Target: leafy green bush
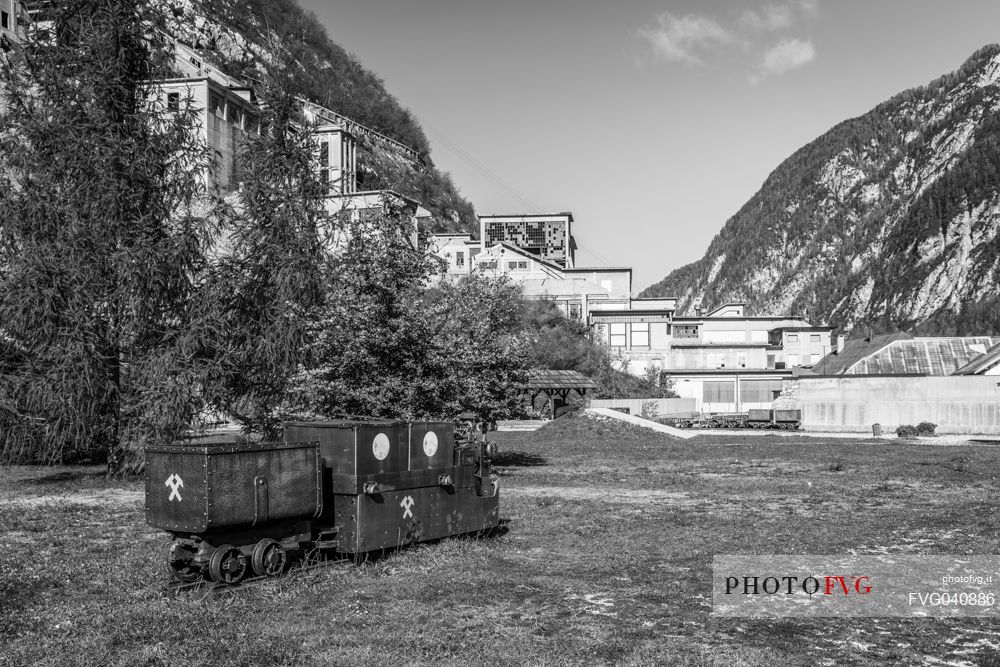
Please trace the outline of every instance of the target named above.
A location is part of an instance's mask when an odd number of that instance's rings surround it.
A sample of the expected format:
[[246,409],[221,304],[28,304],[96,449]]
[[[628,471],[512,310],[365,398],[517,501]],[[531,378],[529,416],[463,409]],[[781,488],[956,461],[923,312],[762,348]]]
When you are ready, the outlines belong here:
[[895,430],[897,437],[916,437],[918,434],[918,429],[911,425],[901,425]]
[[935,431],[937,425],[933,423],[925,421],[918,424],[916,427],[918,434],[923,435],[933,435]]

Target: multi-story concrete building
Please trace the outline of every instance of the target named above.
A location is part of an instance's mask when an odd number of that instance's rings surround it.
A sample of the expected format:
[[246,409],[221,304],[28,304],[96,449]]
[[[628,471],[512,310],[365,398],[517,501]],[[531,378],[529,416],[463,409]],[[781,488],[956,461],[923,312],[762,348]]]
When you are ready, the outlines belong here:
[[480,227],[480,239],[484,250],[498,243],[506,242],[542,259],[566,268],[574,268],[576,244],[572,234],[573,217],[569,212],[539,215],[479,215]]
[[430,239],[430,251],[441,260],[447,279],[458,279],[471,274],[473,270],[473,259],[482,249],[481,242],[473,238],[471,234],[464,233],[434,234]]
[[698,307],[694,316],[676,316],[676,298],[640,299],[632,297],[632,269],[576,267],[571,213],[548,215],[480,216],[480,241],[465,233],[433,236],[432,249],[443,262],[447,277],[458,278],[477,272],[491,276],[505,276],[521,285],[526,297],[554,300],[567,316],[589,324],[594,337],[620,355],[631,373],[640,375],[653,368],[672,381],[681,397],[694,398],[700,410],[719,412],[770,406],[782,389],[782,380],[818,361],[831,350],[831,327],[815,327],[800,316],[749,316],[743,303],[727,303],[705,314]]
[[253,90],[245,86],[228,85],[229,81],[203,76],[194,78],[176,78],[155,82],[151,87],[151,91],[158,96],[161,107],[166,114],[193,111],[197,116],[197,130],[204,145],[210,148],[214,155],[210,181],[224,191],[236,189],[241,179],[239,155],[242,143],[248,134],[259,132],[259,111]]
[[701,316],[699,308],[695,317],[674,317],[673,334],[663,367],[663,375],[673,381],[680,397],[695,399],[700,410],[707,412],[740,412],[755,408],[767,408],[780,393],[785,379],[797,373],[797,369],[819,361],[831,348],[832,327],[814,327],[800,316],[748,316],[742,303],[728,303]]
[[[210,183],[224,191],[237,190],[242,177],[240,159],[241,147],[248,136],[260,131],[260,109],[253,89],[206,62],[198,52],[175,41],[175,67],[181,77],[151,83],[151,90],[158,98],[164,112],[169,113],[183,109],[195,112],[201,140],[215,156]],[[380,211],[389,206],[408,212],[412,220],[414,241],[419,220],[431,216],[418,202],[389,190],[359,191],[357,185],[357,148],[354,132],[366,133],[399,146],[410,156],[416,153],[377,132],[317,104],[301,100],[305,117],[317,146],[315,167],[321,180],[329,184],[327,204],[330,211],[349,215],[353,220],[367,211]]]
[[26,5],[20,0],[0,0],[0,50],[9,50],[13,44],[18,43],[23,37],[28,17]]
[[557,304],[566,316],[585,323],[593,310],[605,308],[628,308],[631,300],[632,272],[628,267],[581,267],[569,268],[541,257],[530,248],[526,249],[510,242],[502,241],[484,247],[485,243],[475,240],[468,234],[442,234],[431,237],[431,251],[442,260],[447,278],[457,279],[475,272],[492,277],[505,276],[520,285],[526,298],[549,299]]

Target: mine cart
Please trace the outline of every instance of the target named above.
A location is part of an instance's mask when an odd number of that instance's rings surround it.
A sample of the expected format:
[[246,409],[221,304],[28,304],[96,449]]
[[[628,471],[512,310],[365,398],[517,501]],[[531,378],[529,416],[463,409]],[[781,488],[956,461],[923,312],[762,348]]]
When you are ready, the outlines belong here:
[[250,563],[259,574],[273,574],[285,567],[286,549],[297,545],[296,533],[309,533],[309,521],[322,515],[323,507],[322,466],[317,442],[250,443],[233,440],[227,442],[203,443],[192,441],[146,448],[146,516],[148,524],[167,530],[182,539],[171,547],[170,570],[181,579],[194,579],[206,568],[213,580],[225,581],[242,578]]
[[371,421],[292,422],[285,425],[283,443],[246,443],[231,438],[222,442],[187,441],[146,448],[146,515],[148,524],[169,531],[175,538],[167,558],[170,570],[176,580],[193,581],[204,576],[218,582],[235,583],[251,572],[261,577],[281,574],[292,555],[360,554],[449,536],[491,530],[499,525],[498,480],[492,473],[485,443],[476,438],[458,439],[453,425],[445,422]]

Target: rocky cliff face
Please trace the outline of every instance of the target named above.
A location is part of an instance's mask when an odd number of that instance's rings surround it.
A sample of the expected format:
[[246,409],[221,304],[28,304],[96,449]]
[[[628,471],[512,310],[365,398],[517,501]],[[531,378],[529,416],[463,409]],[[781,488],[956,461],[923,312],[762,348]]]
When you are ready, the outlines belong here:
[[878,330],[909,328],[923,333],[988,334],[1000,332],[1000,46],[994,44],[978,51],[958,70],[923,87],[901,93],[862,116],[840,124],[784,161],[714,239],[703,259],[676,270],[643,292],[642,296],[678,296],[681,312],[700,300],[706,308],[728,300],[746,301],[754,313],[803,313],[818,323],[854,328],[870,326]]
[[[290,62],[297,94],[384,134],[393,141],[380,140],[376,134],[358,134],[360,186],[364,189],[391,189],[416,199],[435,216],[434,231],[479,230],[473,207],[459,195],[449,177],[434,166],[425,134],[411,114],[386,90],[381,80],[328,38],[321,25],[292,0],[148,0],[151,9],[166,16],[166,28],[172,37],[194,50],[210,64],[252,85],[270,70]],[[413,150],[402,149],[395,141]]]

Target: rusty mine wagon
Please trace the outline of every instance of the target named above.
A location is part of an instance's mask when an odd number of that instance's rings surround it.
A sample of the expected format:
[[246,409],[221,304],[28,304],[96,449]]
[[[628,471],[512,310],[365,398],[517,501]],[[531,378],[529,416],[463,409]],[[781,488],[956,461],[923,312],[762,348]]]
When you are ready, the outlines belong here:
[[204,578],[223,584],[235,584],[246,576],[278,576],[294,556],[316,559],[338,554],[354,556],[450,536],[488,531],[499,526],[499,482],[491,470],[486,444],[473,437],[463,438],[449,422],[368,421],[286,422],[282,442],[252,443],[231,438],[219,443],[196,438],[146,449],[146,518],[148,523],[175,536],[168,553],[168,567],[176,582],[193,582]]

